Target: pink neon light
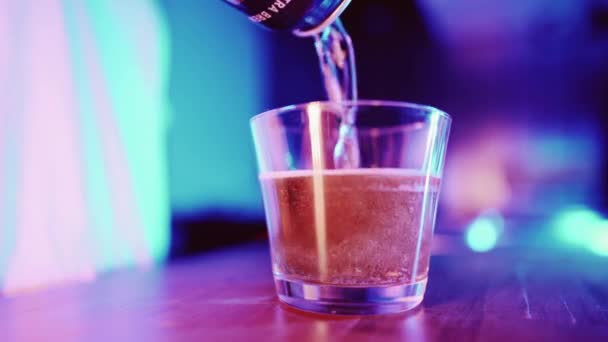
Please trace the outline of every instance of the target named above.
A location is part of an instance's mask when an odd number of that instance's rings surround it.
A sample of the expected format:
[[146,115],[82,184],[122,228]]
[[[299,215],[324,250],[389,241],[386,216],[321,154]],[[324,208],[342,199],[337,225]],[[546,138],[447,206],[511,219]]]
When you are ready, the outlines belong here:
[[[20,76],[23,80],[21,91],[23,96],[19,114],[22,120],[21,131],[16,133],[19,138],[21,164],[18,166],[21,171],[17,207],[16,240],[15,251],[8,266],[4,287],[4,292],[10,294],[20,290],[71,280],[91,279],[94,275],[86,229],[86,212],[82,173],[77,147],[79,143],[74,117],[76,115],[70,73],[67,42],[61,13],[53,2],[23,2],[18,5],[13,2],[24,21],[18,32],[14,32],[23,49],[8,52],[21,58]],[[3,17],[13,16],[15,12],[5,11]]]

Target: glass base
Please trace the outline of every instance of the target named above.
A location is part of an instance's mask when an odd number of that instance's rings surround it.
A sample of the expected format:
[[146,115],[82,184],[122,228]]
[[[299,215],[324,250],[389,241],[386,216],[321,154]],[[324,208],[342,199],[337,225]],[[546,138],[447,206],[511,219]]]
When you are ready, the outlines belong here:
[[364,315],[394,313],[406,311],[414,308],[422,302],[427,282],[426,278],[415,283],[392,286],[370,287],[355,287],[351,286],[345,287],[301,282],[282,279],[275,276],[275,284],[278,296],[282,302],[300,309],[321,313],[351,315]]

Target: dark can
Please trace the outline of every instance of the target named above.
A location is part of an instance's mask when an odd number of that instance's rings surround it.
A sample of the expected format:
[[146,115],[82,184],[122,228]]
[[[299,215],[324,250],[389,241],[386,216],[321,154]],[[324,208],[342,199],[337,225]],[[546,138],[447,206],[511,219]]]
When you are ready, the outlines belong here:
[[312,35],[320,31],[326,26],[335,20],[349,4],[351,0],[222,0],[244,13],[253,21],[273,30],[285,30],[290,31],[299,36],[307,36]]

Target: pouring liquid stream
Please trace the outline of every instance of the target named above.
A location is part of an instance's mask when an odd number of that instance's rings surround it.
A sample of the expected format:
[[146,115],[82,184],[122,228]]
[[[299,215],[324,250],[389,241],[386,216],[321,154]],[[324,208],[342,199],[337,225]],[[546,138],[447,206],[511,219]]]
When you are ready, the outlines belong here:
[[[330,101],[336,103],[339,109],[340,119],[339,136],[333,152],[334,169],[342,169],[357,168],[359,164],[359,150],[355,125],[355,110],[343,105],[344,101],[357,100],[357,88],[355,70],[354,52],[351,40],[340,21],[338,19],[315,37],[315,46],[326,91]],[[316,235],[316,244],[319,278],[322,282],[327,280],[328,272],[327,236],[326,217],[325,180],[322,172],[326,169],[323,147],[323,123],[321,119],[321,107],[313,104],[309,109],[309,128],[312,153],[313,175],[312,179],[313,187],[314,224]]]
[[349,168],[357,168],[359,164],[359,150],[355,125],[356,115],[356,109],[341,105],[345,101],[356,101],[358,97],[355,58],[352,41],[339,19],[315,36],[315,45],[320,65],[322,76],[327,94],[330,101],[340,104],[341,112],[341,119],[339,131],[339,137],[333,152],[334,165],[336,169]]

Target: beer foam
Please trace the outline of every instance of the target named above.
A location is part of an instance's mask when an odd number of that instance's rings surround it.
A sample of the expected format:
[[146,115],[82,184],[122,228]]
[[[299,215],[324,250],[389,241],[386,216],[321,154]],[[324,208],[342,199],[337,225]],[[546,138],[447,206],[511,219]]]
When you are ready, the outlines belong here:
[[[302,178],[318,176],[328,177],[329,176],[367,176],[417,178],[422,178],[419,180],[413,180],[406,184],[400,184],[397,186],[385,186],[377,185],[374,189],[381,191],[396,191],[423,192],[426,186],[423,180],[427,175],[422,171],[414,169],[384,168],[361,168],[357,169],[349,169],[301,170],[275,171],[259,173],[259,180],[272,180],[288,178]],[[435,183],[441,179],[432,175],[430,176],[432,184],[429,184],[431,188],[438,188],[439,184]]]
[[[426,173],[420,170],[414,169],[390,168],[359,168],[355,169],[332,169],[316,170],[312,169],[302,170],[272,171],[259,173],[260,179],[277,178],[302,177],[310,177],[316,175],[330,176],[335,175],[341,176],[344,175],[355,175],[378,176],[395,176],[418,177],[422,177],[426,176]],[[431,178],[439,178],[431,174]]]

